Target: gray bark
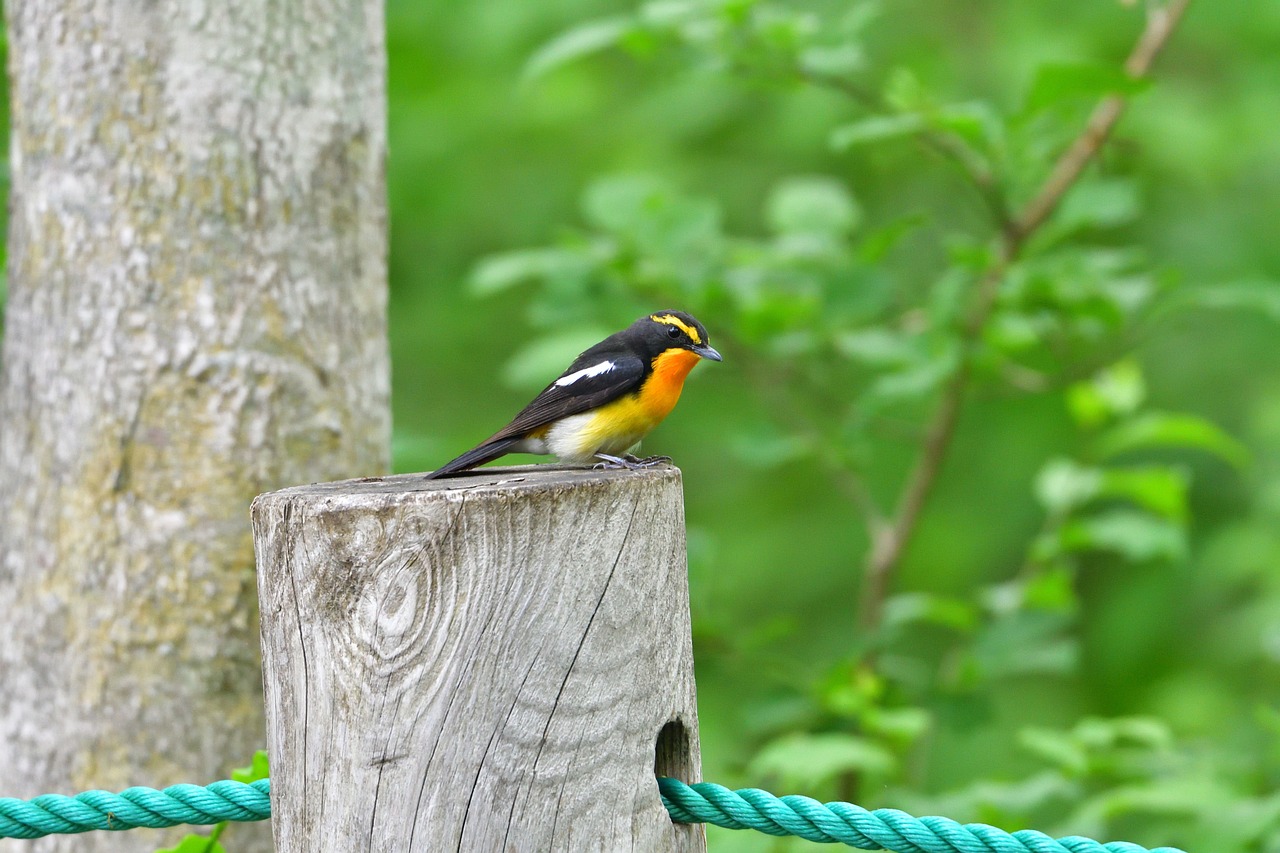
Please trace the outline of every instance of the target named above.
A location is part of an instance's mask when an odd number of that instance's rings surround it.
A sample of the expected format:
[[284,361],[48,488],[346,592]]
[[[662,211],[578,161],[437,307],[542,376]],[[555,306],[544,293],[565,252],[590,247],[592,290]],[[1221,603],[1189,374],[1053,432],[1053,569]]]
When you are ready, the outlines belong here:
[[258,560],[275,838],[280,853],[410,853],[414,851],[705,851],[703,827],[673,824],[661,803],[654,774],[696,781],[700,772],[680,476],[675,469],[623,473],[552,469],[543,466],[431,481],[412,476],[295,488],[260,497],[253,506]]
[[[383,472],[389,453],[388,365],[385,329],[385,70],[381,3],[370,0],[8,0],[12,113],[9,285],[0,400],[0,796],[213,781],[264,744],[249,503],[255,494],[281,485]],[[20,850],[150,850],[182,833],[138,830],[17,843]],[[239,827],[233,847],[246,850]]]

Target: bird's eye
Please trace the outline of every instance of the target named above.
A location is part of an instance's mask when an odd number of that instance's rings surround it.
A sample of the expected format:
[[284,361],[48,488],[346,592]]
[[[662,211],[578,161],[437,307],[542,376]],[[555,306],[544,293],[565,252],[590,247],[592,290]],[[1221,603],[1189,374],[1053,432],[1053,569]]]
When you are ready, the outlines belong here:
[[680,337],[681,333],[678,327],[673,325],[667,327],[666,332],[669,338],[673,339],[677,339]]

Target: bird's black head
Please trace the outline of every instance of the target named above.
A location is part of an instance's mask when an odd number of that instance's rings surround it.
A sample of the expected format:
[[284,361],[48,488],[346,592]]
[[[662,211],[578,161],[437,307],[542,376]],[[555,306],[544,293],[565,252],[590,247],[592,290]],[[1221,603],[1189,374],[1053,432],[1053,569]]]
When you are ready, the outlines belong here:
[[630,329],[653,355],[672,349],[685,349],[701,357],[716,361],[723,361],[720,353],[710,346],[707,332],[704,326],[688,313],[672,310],[662,310],[639,318]]

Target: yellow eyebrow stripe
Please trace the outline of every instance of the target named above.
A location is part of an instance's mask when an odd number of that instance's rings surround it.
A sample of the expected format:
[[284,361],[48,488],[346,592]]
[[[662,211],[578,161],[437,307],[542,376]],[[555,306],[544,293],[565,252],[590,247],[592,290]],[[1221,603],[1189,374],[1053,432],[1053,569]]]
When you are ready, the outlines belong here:
[[690,326],[674,315],[669,314],[665,315],[651,315],[650,319],[657,323],[674,325],[684,331],[695,344],[702,344],[701,338],[696,329]]

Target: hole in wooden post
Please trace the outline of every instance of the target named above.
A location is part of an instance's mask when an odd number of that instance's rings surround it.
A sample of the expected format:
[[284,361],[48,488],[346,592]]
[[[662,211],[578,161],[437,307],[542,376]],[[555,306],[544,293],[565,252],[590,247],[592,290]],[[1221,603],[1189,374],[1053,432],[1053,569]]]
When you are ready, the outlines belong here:
[[689,783],[693,772],[691,754],[690,735],[682,720],[678,718],[666,723],[659,732],[656,740],[654,769],[656,777],[671,777]]

